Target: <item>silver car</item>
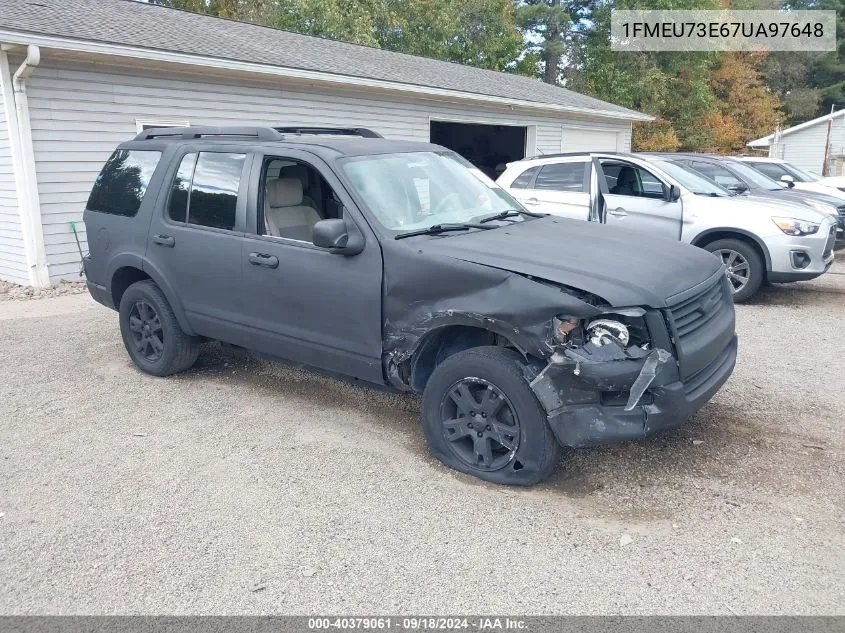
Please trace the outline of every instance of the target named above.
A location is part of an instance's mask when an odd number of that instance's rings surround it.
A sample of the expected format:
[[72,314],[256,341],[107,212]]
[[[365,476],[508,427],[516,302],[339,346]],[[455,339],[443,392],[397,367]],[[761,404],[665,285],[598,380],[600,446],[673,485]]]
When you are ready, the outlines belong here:
[[836,219],[830,215],[805,205],[749,196],[737,196],[692,170],[656,156],[610,153],[575,153],[537,157],[511,163],[496,182],[530,209],[576,219],[626,227],[632,230],[688,242],[719,255],[725,264],[725,272],[732,285],[735,302],[751,298],[764,281],[787,282],[812,279],[827,271],[833,260],[833,247],[836,237]]

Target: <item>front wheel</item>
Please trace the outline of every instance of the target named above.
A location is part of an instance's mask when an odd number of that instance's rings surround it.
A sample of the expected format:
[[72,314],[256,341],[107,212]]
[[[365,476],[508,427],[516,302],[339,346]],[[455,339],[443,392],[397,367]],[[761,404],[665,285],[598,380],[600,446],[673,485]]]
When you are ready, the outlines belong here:
[[423,424],[431,453],[447,466],[490,482],[502,484],[531,485],[543,480],[551,473],[557,461],[559,446],[547,423],[545,413],[530,388],[520,368],[521,358],[516,352],[497,347],[479,347],[460,352],[448,358],[435,368],[426,386],[423,399]]
[[742,302],[750,298],[757,292],[765,277],[765,269],[762,259],[756,249],[746,242],[735,239],[721,239],[706,245],[704,249],[720,257],[726,266],[725,273],[732,288],[734,303]]

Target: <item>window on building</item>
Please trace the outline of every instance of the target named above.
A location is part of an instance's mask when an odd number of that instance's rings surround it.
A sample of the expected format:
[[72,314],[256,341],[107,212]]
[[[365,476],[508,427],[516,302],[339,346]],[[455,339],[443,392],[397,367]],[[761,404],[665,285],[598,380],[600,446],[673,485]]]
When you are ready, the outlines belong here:
[[87,203],[87,209],[94,211],[116,215],[132,217],[138,212],[148,185],[161,156],[161,152],[144,150],[116,150],[108,160],[96,180]]

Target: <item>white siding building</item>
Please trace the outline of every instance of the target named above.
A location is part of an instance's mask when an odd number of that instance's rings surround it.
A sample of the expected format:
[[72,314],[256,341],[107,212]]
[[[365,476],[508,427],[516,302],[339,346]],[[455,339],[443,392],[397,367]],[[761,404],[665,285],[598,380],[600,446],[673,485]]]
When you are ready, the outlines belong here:
[[86,244],[82,214],[94,179],[116,145],[149,126],[250,124],[255,125],[368,127],[389,138],[438,142],[448,146],[478,163],[481,152],[493,152],[495,162],[564,151],[630,150],[632,121],[651,117],[527,78],[285,32],[123,0],[41,0],[37,3],[0,0],[0,86],[3,98],[0,110],[0,279],[23,284],[44,285],[66,279],[79,279],[80,255],[70,224],[75,221],[84,253]]
[[829,152],[830,170],[828,175],[845,175],[845,110],[841,110],[831,115],[826,115],[783,130],[777,136],[774,134],[749,142],[747,146],[758,149],[768,149],[769,157],[784,160],[801,168],[821,175],[823,171],[826,144],[828,140],[828,130],[830,130],[830,147]]

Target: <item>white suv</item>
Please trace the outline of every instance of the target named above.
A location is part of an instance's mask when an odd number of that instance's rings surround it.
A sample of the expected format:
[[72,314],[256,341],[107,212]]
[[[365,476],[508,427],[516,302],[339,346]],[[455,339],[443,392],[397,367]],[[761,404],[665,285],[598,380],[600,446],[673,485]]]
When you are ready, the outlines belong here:
[[745,163],[772,179],[780,182],[785,186],[798,190],[825,194],[845,200],[845,177],[819,177],[780,159],[761,157],[735,157],[735,159]]
[[735,302],[752,297],[763,281],[786,282],[812,279],[824,273],[832,263],[836,229],[836,218],[803,205],[747,196],[737,197],[693,170],[654,156],[607,153],[581,153],[544,156],[510,163],[497,182],[529,209],[575,219],[618,225],[632,230],[679,240],[698,246],[721,256],[726,266],[725,272],[733,287]]

